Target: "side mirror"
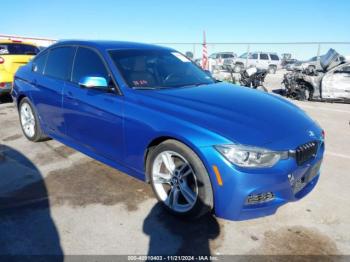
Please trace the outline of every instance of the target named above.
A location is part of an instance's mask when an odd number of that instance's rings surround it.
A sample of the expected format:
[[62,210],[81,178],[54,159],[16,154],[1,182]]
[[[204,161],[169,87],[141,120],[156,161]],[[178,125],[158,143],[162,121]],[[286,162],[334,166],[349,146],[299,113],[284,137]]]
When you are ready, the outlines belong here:
[[84,88],[108,88],[108,84],[107,80],[103,77],[89,76],[85,76],[87,77],[82,77],[79,82],[79,85]]
[[35,63],[32,63],[32,68],[30,69],[34,72],[37,72],[38,67],[37,66]]

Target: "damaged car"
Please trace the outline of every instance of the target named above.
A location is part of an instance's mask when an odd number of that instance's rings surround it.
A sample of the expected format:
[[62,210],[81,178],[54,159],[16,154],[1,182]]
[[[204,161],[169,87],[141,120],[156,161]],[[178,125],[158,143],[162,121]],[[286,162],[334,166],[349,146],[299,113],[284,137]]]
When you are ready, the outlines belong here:
[[320,63],[323,71],[317,71],[309,68],[302,70],[298,70],[284,75],[283,83],[285,87],[284,95],[299,100],[310,100],[350,102],[350,62],[345,62],[345,58],[337,53],[334,49],[330,49],[325,56],[321,56]]

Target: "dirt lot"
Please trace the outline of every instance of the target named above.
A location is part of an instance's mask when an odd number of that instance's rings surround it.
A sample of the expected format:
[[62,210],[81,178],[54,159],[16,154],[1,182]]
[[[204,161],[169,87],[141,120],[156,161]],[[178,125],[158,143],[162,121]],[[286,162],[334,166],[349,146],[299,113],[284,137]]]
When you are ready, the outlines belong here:
[[[219,219],[208,215],[199,221],[189,222],[180,221],[165,213],[156,202],[148,185],[123,174],[55,141],[50,141],[34,144],[24,138],[20,129],[16,110],[11,103],[0,104],[0,208],[0,254],[178,254],[190,253],[211,254],[350,254],[350,206],[347,199],[350,186],[350,105],[297,102],[298,104],[325,128],[327,149],[318,186],[305,198],[298,202],[285,205],[273,216],[248,221],[234,222]],[[282,73],[267,76],[267,86],[271,89],[278,88]],[[24,205],[9,209],[4,207],[14,206],[20,203]],[[40,198],[40,204],[31,200]]]

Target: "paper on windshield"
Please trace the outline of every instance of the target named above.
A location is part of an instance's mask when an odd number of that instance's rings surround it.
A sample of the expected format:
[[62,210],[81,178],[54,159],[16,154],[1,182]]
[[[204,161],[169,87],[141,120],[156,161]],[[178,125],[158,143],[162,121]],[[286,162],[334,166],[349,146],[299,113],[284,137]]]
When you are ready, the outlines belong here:
[[176,52],[172,52],[173,55],[177,58],[183,62],[191,62],[188,58],[181,54]]

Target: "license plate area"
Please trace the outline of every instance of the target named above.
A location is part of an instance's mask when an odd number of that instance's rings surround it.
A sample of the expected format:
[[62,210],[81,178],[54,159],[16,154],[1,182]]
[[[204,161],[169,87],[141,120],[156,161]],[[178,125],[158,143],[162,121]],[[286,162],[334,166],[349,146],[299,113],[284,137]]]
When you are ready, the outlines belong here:
[[321,165],[322,161],[320,160],[307,171],[306,170],[305,174],[299,177],[292,180],[290,180],[294,194],[296,194],[306,187],[305,186],[317,176],[319,172]]

